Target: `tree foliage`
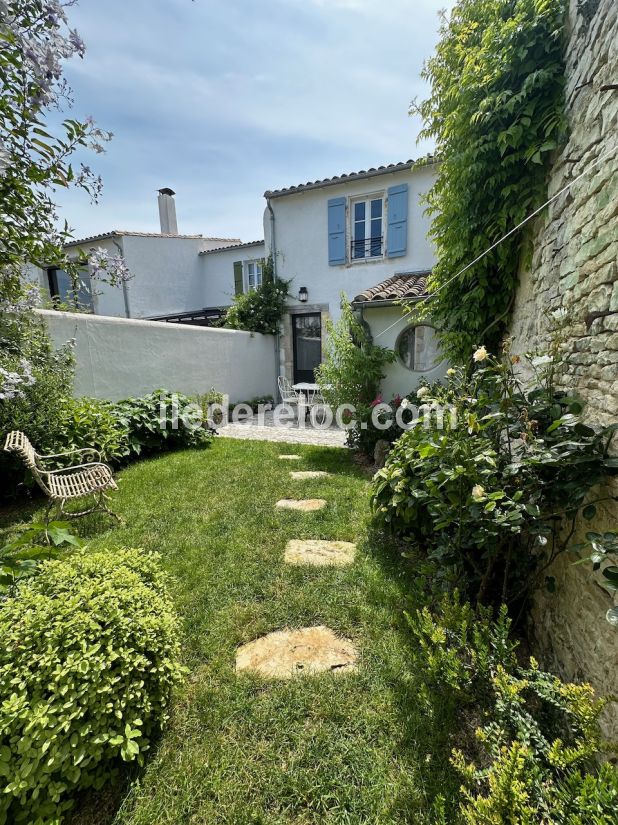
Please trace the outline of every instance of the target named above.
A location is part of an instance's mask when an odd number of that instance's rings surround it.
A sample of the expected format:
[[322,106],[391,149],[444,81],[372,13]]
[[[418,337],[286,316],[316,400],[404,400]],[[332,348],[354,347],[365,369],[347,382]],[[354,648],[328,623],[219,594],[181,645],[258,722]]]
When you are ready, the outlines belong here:
[[77,32],[69,28],[65,4],[54,0],[14,0],[0,3],[0,77],[2,84],[0,100],[0,295],[7,300],[18,300],[23,290],[23,266],[27,263],[46,265],[64,261],[63,246],[70,234],[68,226],[59,227],[54,193],[58,188],[79,187],[96,199],[101,189],[101,181],[87,165],[73,166],[71,156],[82,147],[100,152],[112,135],[97,127],[90,117],[83,121],[67,118],[56,131],[48,127],[49,111],[70,104],[70,92],[63,77],[63,62],[71,57],[84,55],[85,47]]
[[326,402],[334,409],[344,405],[353,405],[361,417],[376,398],[381,380],[384,376],[384,366],[394,360],[394,353],[373,343],[365,327],[356,317],[350,304],[342,293],[341,299],[342,305],[341,315],[337,323],[327,322],[328,334],[324,358],[316,372],[316,377]]
[[[427,61],[423,75],[431,84],[431,95],[418,107],[426,125],[421,136],[435,139],[440,164],[438,178],[427,200],[433,219],[432,234],[437,246],[438,262],[433,275],[434,292],[514,227],[544,201],[550,157],[565,135],[563,41],[565,0],[458,0],[449,18],[444,18],[435,56]],[[446,353],[456,360],[465,360],[472,347],[482,342],[494,350],[505,328],[516,287],[522,240],[522,233],[516,233],[434,296],[430,303],[432,317],[437,321]]]
[[87,259],[70,261],[62,248],[70,236],[68,225],[60,226],[54,199],[58,188],[79,187],[96,200],[101,190],[101,180],[84,163],[76,167],[71,158],[83,148],[100,152],[112,135],[98,128],[92,119],[66,119],[57,129],[49,126],[51,112],[71,105],[70,92],[63,77],[64,61],[84,54],[84,45],[78,33],[69,27],[66,9],[75,3],[52,0],[0,0],[0,433],[4,424],[27,430],[41,449],[58,434],[56,410],[59,399],[71,389],[71,363],[64,352],[54,353],[43,327],[31,311],[40,301],[38,290],[26,276],[27,264],[61,266],[73,277],[75,292],[79,286],[79,269],[87,263],[90,276],[114,285],[130,277],[122,258],[98,249]]

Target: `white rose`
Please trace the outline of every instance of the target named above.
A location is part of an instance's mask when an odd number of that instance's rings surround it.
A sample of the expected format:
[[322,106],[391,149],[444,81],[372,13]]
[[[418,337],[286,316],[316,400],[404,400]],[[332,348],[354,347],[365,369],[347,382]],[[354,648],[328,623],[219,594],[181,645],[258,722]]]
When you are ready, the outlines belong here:
[[485,346],[481,346],[474,352],[473,357],[474,362],[481,362],[487,359],[488,353]]
[[417,397],[422,399],[430,394],[430,391],[428,387],[422,387],[417,390]]
[[456,370],[453,368],[449,368],[447,371],[447,376],[451,377],[455,375],[456,375]]
[[485,489],[480,485],[478,484],[473,487],[472,491],[472,495],[473,499],[478,500],[482,500],[485,496]]
[[403,409],[407,409],[411,407],[411,403],[408,398],[404,398],[401,402],[400,407]]

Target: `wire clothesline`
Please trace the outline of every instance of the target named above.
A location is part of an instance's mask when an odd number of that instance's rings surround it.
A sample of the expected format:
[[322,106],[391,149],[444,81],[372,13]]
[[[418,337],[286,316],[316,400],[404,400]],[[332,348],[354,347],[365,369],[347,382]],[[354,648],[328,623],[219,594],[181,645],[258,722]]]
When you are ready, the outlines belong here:
[[539,214],[549,205],[601,162],[616,152],[618,144],[607,152],[602,154],[587,166],[583,171],[523,220],[469,263],[453,276],[431,293],[414,302],[413,308],[400,317],[392,324],[373,337],[381,337],[414,313],[420,303],[427,302],[481,260],[503,242]]

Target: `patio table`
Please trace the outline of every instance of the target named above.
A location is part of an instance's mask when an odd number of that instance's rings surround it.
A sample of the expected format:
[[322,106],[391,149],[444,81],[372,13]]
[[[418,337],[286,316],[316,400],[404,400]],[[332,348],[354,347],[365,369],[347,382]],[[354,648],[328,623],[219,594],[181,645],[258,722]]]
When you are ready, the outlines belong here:
[[320,386],[316,383],[304,382],[299,382],[292,385],[293,389],[301,394],[308,404],[314,404],[319,399],[321,400]]

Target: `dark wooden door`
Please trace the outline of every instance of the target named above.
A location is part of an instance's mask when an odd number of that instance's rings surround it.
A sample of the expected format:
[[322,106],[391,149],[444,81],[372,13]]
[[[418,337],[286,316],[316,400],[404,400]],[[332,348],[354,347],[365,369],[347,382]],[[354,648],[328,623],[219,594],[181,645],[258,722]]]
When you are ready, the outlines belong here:
[[305,382],[313,383],[315,379],[314,371],[321,362],[321,317],[320,313],[292,315],[294,366],[294,383]]

